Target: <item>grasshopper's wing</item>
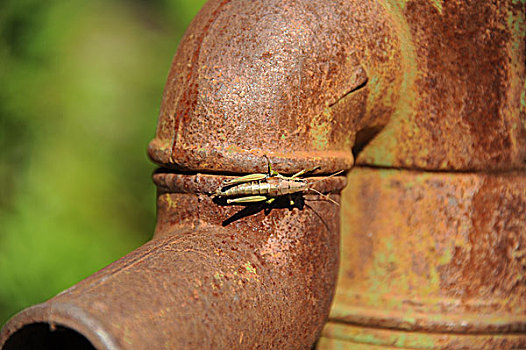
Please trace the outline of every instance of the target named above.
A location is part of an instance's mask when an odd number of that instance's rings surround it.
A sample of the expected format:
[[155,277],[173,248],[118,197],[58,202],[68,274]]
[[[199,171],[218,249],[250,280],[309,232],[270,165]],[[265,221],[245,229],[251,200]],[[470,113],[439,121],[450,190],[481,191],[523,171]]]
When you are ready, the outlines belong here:
[[227,186],[239,184],[249,182],[262,180],[268,177],[267,176],[266,174],[259,174],[255,173],[257,174],[251,174],[236,178],[228,180],[223,181],[223,186]]
[[259,202],[266,201],[268,198],[264,196],[248,196],[244,197],[229,199],[227,201],[228,204],[237,204],[250,203],[254,203]]

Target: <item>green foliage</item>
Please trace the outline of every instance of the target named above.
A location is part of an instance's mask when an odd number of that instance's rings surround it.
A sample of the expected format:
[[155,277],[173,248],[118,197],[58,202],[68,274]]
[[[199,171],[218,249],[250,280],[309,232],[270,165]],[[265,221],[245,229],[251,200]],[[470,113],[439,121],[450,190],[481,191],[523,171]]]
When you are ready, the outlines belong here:
[[183,31],[205,0],[178,0],[135,1],[73,0],[67,1],[9,0],[0,3],[0,185],[0,325],[14,313],[25,307],[45,300],[130,251],[149,239],[154,228],[155,206],[155,190],[151,180],[153,165],[147,160],[146,147],[154,132],[164,84],[174,51]]

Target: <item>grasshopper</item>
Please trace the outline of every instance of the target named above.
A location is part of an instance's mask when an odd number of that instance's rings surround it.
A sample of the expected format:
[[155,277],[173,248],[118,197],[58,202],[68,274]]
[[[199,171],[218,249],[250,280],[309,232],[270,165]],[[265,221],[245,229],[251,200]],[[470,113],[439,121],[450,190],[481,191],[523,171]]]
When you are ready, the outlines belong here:
[[[312,188],[308,182],[300,176],[317,169],[317,167],[310,170],[303,170],[289,177],[279,174],[277,171],[273,170],[270,161],[267,157],[268,165],[268,174],[257,173],[251,174],[228,180],[223,181],[222,186],[215,192],[214,196],[222,198],[227,198],[227,204],[243,204],[263,202],[270,204],[280,197],[288,195],[292,207],[295,203],[290,196],[294,194],[304,193],[308,191],[316,192],[337,205],[339,204],[327,196]],[[337,175],[343,172],[343,170],[328,176],[331,177]]]

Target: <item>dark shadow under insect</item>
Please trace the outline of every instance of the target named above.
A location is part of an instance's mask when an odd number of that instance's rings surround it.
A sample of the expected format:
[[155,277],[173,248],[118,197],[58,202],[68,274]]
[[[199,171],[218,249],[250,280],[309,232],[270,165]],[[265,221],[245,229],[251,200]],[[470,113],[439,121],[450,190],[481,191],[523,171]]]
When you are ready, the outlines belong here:
[[[305,200],[301,192],[290,196],[278,198],[271,203],[262,202],[241,204],[245,206],[245,207],[222,222],[222,226],[226,226],[238,220],[258,213],[263,210],[266,216],[274,209],[287,209],[291,210],[294,208],[298,208],[299,210],[303,210],[305,206]],[[225,198],[216,197],[212,200],[219,205],[229,205]],[[291,206],[291,199],[293,203]]]

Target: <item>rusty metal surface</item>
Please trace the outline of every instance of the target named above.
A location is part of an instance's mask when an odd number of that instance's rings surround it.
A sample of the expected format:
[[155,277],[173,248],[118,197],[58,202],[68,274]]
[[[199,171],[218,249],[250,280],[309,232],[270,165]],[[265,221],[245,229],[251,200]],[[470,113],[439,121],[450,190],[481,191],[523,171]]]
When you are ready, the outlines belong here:
[[324,328],[322,336],[317,344],[319,349],[358,350],[413,350],[417,349],[480,350],[490,349],[491,350],[524,349],[525,336],[520,334],[465,334],[420,332],[404,332],[397,330],[381,328],[372,328],[349,324],[331,323]]
[[150,157],[162,166],[205,171],[250,172],[255,166],[259,172],[266,167],[262,155],[267,154],[287,172],[319,164],[325,173],[351,167],[353,160],[349,150],[357,143],[366,145],[358,160],[359,164],[425,169],[458,170],[497,170],[524,169],[526,164],[525,21],[526,4],[518,1],[487,1],[482,4],[476,1],[319,1],[314,4],[308,0],[270,1],[211,0],[194,22],[176,54],[165,91],[156,138],[150,145]]
[[467,1],[461,0],[443,1],[415,0],[411,1],[384,1],[399,30],[398,34],[401,39],[401,51],[400,74],[403,74],[402,95],[390,122],[360,155],[357,162],[363,164],[434,170],[462,170],[476,171],[522,169],[526,168],[526,25],[525,21],[526,5],[525,1]]
[[342,241],[340,275],[330,323],[325,332],[327,339],[362,343],[369,333],[369,343],[400,348],[446,349],[464,349],[471,341],[473,349],[513,349],[526,344],[526,173],[491,174],[441,173],[365,168],[355,167],[348,178],[351,185],[344,191],[342,199]]
[[[67,321],[100,348],[167,348],[177,344],[197,348],[306,348],[313,344],[325,319],[334,285],[337,256],[338,215],[332,203],[308,196],[290,211],[285,204],[269,212],[252,206],[244,209],[216,205],[208,194],[225,178],[216,174],[266,172],[266,155],[280,172],[289,173],[319,166],[318,172],[327,174],[354,166],[353,149],[359,165],[426,170],[430,173],[362,168],[352,171],[343,206],[343,260],[332,318],[318,347],[464,349],[472,342],[483,349],[523,347],[526,330],[525,241],[526,180],[525,3],[520,1],[340,0],[210,0],[194,20],[177,50],[167,81],[155,139],[149,145],[149,156],[159,165],[179,171],[217,173],[213,175],[185,175],[163,172],[153,175],[158,187],[159,220],[153,241],[46,304],[27,310],[4,327],[2,340],[26,321]],[[343,184],[334,178],[321,186],[328,191]]]
[[[166,85],[156,137],[150,145],[149,154],[154,161],[163,166],[187,170],[247,173],[266,170],[265,154],[286,174],[320,165],[319,173],[329,173],[352,167],[353,161],[351,148],[355,142],[356,133],[363,128],[384,124],[392,111],[392,101],[396,100],[401,79],[398,73],[398,40],[385,8],[376,2],[288,0],[210,0],[194,20],[178,49]],[[373,78],[374,91],[369,91],[368,82]]]
[[[81,333],[99,349],[308,349],[315,342],[328,315],[337,275],[339,234],[339,207],[331,202],[312,197],[306,198],[301,208],[276,208],[268,212],[250,209],[250,215],[225,223],[233,215],[245,207],[217,205],[207,193],[226,178],[209,175],[154,174],[159,185],[158,206],[158,228],[152,241],[47,302],[24,311],[5,326],[0,337],[0,348],[9,336],[23,325],[33,322],[44,322],[64,325]],[[345,178],[331,178],[320,184],[321,190],[339,192],[345,183]],[[339,201],[339,195],[333,194],[331,198]]]

